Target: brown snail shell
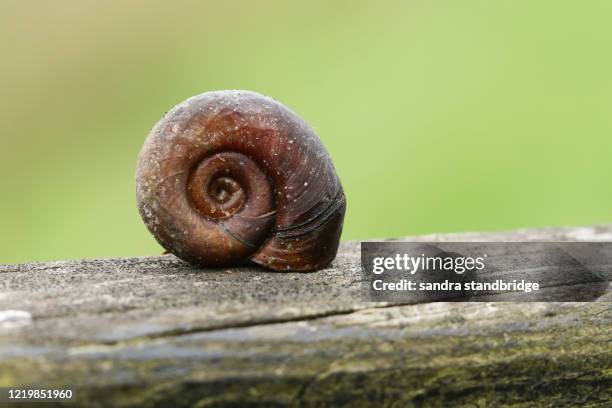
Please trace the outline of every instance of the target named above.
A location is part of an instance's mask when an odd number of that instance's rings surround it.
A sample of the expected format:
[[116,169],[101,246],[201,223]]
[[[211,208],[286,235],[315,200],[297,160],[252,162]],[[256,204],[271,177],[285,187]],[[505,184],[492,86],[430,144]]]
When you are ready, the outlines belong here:
[[328,153],[313,130],[291,110],[271,98],[250,91],[215,91],[192,97],[172,109],[157,123],[148,136],[139,156],[136,177],[136,192],[139,211],[147,227],[163,247],[186,261],[203,266],[225,266],[239,264],[249,260],[272,270],[309,271],[326,267],[335,257],[339,244],[345,210],[345,195]]

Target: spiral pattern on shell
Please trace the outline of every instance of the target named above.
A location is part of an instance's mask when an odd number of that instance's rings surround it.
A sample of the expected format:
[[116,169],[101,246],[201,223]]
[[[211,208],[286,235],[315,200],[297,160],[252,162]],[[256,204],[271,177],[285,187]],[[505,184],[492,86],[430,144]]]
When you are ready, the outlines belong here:
[[140,213],[149,230],[163,247],[186,261],[203,266],[223,266],[241,264],[249,260],[273,270],[308,271],[326,267],[334,258],[338,248],[345,210],[344,192],[328,153],[313,130],[293,112],[275,100],[250,91],[216,91],[195,96],[176,106],[159,121],[149,134],[140,153],[136,174],[137,200]]

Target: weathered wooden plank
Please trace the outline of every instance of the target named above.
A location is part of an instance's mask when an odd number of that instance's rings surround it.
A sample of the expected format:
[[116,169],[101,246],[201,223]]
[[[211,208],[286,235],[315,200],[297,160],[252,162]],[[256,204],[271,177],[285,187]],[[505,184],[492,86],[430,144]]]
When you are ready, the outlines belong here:
[[[245,267],[214,271],[193,268],[170,256],[0,266],[0,311],[15,310],[30,313],[32,320],[17,314],[12,322],[0,320],[0,386],[39,385],[74,388],[79,404],[91,406],[197,406],[291,405],[298,406],[345,405],[350,406],[463,405],[604,404],[612,401],[612,314],[609,291],[595,303],[429,303],[409,305],[375,304],[360,301],[359,244],[346,242],[332,268],[313,274],[279,274]],[[447,234],[408,238],[421,241],[612,241],[612,226],[597,227],[529,230],[500,233]]]

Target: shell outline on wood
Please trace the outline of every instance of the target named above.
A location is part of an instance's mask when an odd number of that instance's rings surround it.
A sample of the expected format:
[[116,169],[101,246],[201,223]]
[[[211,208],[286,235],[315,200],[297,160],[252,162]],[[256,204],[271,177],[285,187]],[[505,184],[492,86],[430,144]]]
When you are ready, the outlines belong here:
[[299,116],[276,100],[251,91],[211,91],[194,96],[175,106],[151,130],[140,152],[136,172],[136,195],[139,211],[149,231],[166,250],[193,264],[212,267],[237,265],[250,261],[272,270],[285,271],[314,271],[328,266],[335,257],[339,245],[346,205],[344,191],[328,153],[317,135]]

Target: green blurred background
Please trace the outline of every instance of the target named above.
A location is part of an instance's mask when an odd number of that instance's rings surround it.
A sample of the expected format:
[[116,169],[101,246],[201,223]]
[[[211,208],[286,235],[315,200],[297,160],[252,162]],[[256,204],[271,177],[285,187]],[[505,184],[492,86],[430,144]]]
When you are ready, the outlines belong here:
[[165,1],[65,1],[43,2],[1,1],[0,20],[0,229],[0,262],[155,254],[161,251],[140,220],[135,204],[133,176],[137,154],[149,129],[173,105],[194,94],[217,89],[251,89],[271,96],[291,107],[315,128],[330,152],[347,192],[348,207],[343,239],[360,239],[437,232],[503,229],[534,226],[590,224],[612,222],[612,188],[608,183],[612,168],[612,1],[421,1],[310,1],[302,2],[278,1]]

